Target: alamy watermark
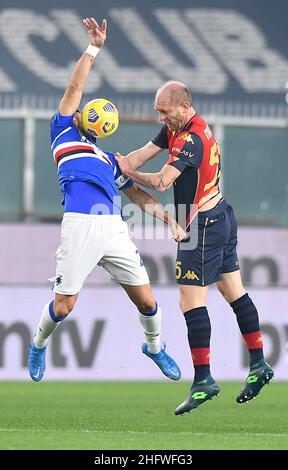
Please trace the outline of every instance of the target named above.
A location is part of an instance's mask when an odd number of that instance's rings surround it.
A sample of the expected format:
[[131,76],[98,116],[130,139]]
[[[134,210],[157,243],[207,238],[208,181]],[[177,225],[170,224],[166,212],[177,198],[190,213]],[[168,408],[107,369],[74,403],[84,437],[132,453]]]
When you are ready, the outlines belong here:
[[[92,206],[90,213],[93,215],[102,215],[121,214],[123,219],[127,223],[131,238],[138,240],[144,239],[155,240],[175,239],[175,234],[179,234],[179,228],[175,222],[176,217],[179,225],[186,233],[186,238],[180,242],[179,247],[182,250],[192,250],[196,248],[198,243],[198,205],[192,205],[187,209],[186,204],[179,204],[176,209],[174,204],[169,203],[164,206],[156,204],[148,204],[143,207],[143,210],[138,206],[133,203],[128,203],[121,208],[121,197],[116,195],[113,199],[113,205],[109,206],[105,204],[99,203]],[[186,230],[187,224],[187,217],[189,220],[188,228]],[[169,213],[169,223],[167,223]]]

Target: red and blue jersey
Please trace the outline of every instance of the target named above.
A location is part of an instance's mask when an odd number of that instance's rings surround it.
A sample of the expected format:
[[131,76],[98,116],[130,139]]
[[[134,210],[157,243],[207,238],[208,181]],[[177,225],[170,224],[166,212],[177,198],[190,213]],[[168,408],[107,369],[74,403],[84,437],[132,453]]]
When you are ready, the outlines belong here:
[[152,141],[156,145],[160,148],[165,149],[169,149],[169,155],[168,164],[178,169],[181,173],[174,183],[174,197],[177,220],[181,223],[179,219],[179,213],[180,207],[185,207],[186,228],[188,228],[197,211],[209,201],[220,193],[219,185],[220,173],[220,161],[219,148],[210,129],[204,120],[200,116],[195,114],[180,132],[172,132],[167,125],[163,126],[158,134]]
[[73,123],[74,114],[69,116],[61,116],[58,111],[53,117],[51,121],[51,148],[54,160],[58,170],[57,172],[61,190],[64,196],[64,212],[96,213],[91,211],[91,207],[97,205],[98,207],[107,208],[108,213],[121,213],[117,189],[125,189],[131,187],[133,182],[122,174],[118,164],[113,153],[108,152],[104,152],[96,145],[94,140],[90,139],[79,130]]

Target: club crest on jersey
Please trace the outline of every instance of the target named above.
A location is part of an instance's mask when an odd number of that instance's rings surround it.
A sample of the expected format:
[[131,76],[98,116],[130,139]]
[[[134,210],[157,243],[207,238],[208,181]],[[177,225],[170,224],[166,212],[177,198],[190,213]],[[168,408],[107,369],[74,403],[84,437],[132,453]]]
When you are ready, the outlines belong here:
[[191,133],[187,133],[183,134],[180,138],[180,139],[185,141],[188,142],[192,142],[190,143],[194,144],[193,140],[190,134]]

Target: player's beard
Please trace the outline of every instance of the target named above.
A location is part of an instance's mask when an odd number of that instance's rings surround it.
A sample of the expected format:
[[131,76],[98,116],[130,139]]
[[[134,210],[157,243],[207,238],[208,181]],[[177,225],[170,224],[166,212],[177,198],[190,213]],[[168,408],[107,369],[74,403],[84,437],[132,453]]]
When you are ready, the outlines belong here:
[[167,125],[170,130],[170,131],[175,132],[178,130],[178,125],[176,128],[176,125],[172,123],[171,123],[167,124]]

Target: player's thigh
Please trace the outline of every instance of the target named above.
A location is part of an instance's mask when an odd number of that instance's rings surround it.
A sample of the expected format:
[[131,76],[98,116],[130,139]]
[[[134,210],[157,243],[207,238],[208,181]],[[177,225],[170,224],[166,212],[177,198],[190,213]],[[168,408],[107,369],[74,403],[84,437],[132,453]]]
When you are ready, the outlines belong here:
[[86,279],[102,256],[103,250],[101,236],[101,215],[98,219],[92,216],[80,214],[75,217],[72,214],[68,213],[64,215],[61,228],[61,241],[56,253],[56,275],[54,279],[54,292],[58,294],[67,295],[74,295],[79,293]]
[[117,234],[106,248],[104,255],[98,264],[103,267],[112,278],[121,284],[131,286],[139,286],[148,285],[150,282],[144,263],[136,246],[130,239],[128,231],[127,224],[124,222],[119,225],[119,230]]
[[195,308],[201,307],[202,306],[206,306],[206,302],[208,289],[208,286],[179,285],[180,295],[180,308],[183,313]]
[[153,311],[156,307],[156,301],[152,291],[151,285],[149,284],[137,286],[132,285],[120,284],[127,294],[131,300],[137,307],[140,311]]
[[227,302],[231,303],[239,298],[245,294],[246,292],[242,282],[240,271],[239,270],[228,273],[221,273],[221,280],[217,282],[217,287]]

